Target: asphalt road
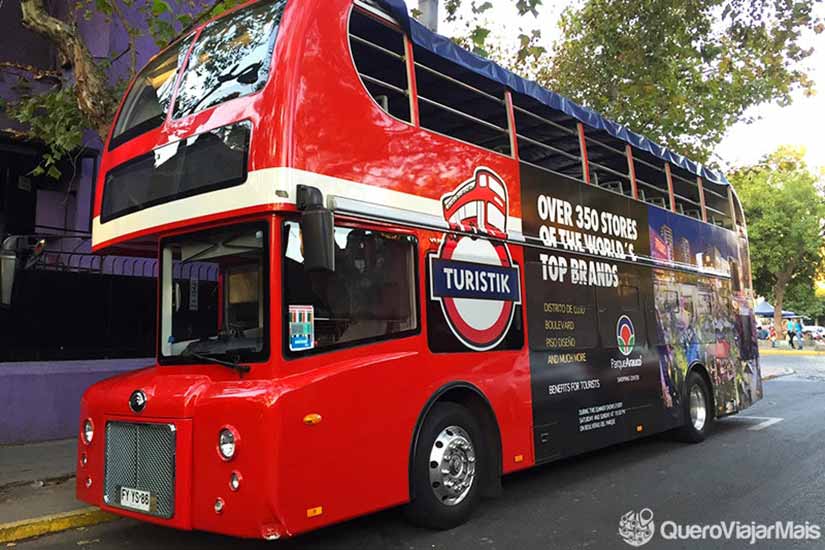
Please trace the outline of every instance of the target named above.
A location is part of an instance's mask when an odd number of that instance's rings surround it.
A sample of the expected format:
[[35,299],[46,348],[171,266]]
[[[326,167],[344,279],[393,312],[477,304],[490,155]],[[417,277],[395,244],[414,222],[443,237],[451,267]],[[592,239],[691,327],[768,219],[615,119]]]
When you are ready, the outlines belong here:
[[[180,532],[125,520],[51,536],[16,545],[20,550],[77,548],[110,549],[245,549],[269,548],[298,549],[517,549],[522,550],[631,548],[618,535],[619,518],[625,513],[650,508],[657,528],[652,541],[643,548],[825,548],[825,388],[825,357],[767,357],[763,361],[793,367],[798,374],[765,382],[766,398],[741,415],[718,422],[714,434],[699,446],[679,443],[665,434],[506,477],[502,497],[485,501],[470,523],[447,532],[435,532],[407,526],[398,510],[390,510],[282,542],[242,541],[200,533]],[[749,526],[754,522],[770,524],[789,521],[818,525],[822,536],[817,540],[784,540],[758,541],[752,547],[744,540],[664,540],[661,533],[662,523],[670,521],[683,525],[738,521]]]

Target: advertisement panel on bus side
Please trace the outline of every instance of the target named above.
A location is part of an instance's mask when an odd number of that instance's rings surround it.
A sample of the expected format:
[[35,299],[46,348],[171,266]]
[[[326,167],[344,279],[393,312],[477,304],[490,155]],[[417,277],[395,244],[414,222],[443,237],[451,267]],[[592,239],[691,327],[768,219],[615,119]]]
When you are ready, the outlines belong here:
[[522,213],[525,234],[532,245],[525,248],[525,274],[528,341],[530,353],[536,457],[539,462],[590,450],[628,439],[637,434],[664,429],[676,424],[664,411],[656,338],[651,269],[639,263],[650,257],[647,206],[622,196],[583,185],[576,180],[523,165],[521,171]]
[[685,408],[684,385],[689,369],[699,363],[709,372],[717,415],[739,411],[761,397],[761,385],[749,297],[739,266],[744,264],[736,233],[695,220],[559,175],[522,164],[521,179],[523,229],[530,245],[525,248],[525,268],[527,327],[530,355],[536,454],[539,461],[570,455],[682,424]]

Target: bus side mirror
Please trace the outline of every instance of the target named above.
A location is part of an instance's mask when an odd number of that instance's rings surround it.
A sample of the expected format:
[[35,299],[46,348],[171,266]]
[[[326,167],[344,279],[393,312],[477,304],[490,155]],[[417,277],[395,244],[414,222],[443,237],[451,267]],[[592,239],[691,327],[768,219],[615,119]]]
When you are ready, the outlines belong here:
[[300,222],[303,247],[304,269],[308,271],[324,271],[335,272],[334,216],[332,211],[323,207],[323,197],[320,190],[311,186],[297,185],[297,208],[302,213]]

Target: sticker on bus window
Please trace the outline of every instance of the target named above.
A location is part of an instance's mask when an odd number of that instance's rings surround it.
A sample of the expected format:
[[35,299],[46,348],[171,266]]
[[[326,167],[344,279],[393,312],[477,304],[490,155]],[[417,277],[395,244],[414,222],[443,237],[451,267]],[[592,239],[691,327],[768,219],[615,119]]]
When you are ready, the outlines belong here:
[[289,306],[289,347],[290,351],[305,351],[313,349],[315,344],[314,339],[314,306],[305,306],[297,305],[295,306]]

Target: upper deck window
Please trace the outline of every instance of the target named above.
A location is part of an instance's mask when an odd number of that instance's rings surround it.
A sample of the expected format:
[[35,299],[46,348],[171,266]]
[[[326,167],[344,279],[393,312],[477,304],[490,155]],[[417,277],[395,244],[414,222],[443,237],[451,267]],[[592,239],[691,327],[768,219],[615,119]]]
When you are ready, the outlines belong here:
[[191,44],[191,36],[180,41],[163,52],[145,67],[137,77],[124,102],[113,132],[110,146],[114,147],[131,138],[161,125],[170,103],[176,75]]
[[422,48],[416,47],[414,52],[418,99],[421,126],[432,131],[509,156],[512,152],[504,86],[444,60]]
[[411,122],[411,111],[404,39],[400,31],[380,22],[356,9],[352,11],[349,34],[351,50],[356,67],[363,82],[369,93],[384,111],[406,122]]
[[101,211],[101,221],[105,223],[118,217],[160,204],[240,184],[246,181],[249,144],[251,136],[251,124],[247,121],[242,121],[165,145],[116,167],[106,174]]
[[287,1],[278,0],[257,4],[209,24],[202,32],[193,49],[182,78],[174,109],[175,118],[183,117],[203,110],[228,100],[252,94],[262,89],[269,75],[274,45],[277,32]]

